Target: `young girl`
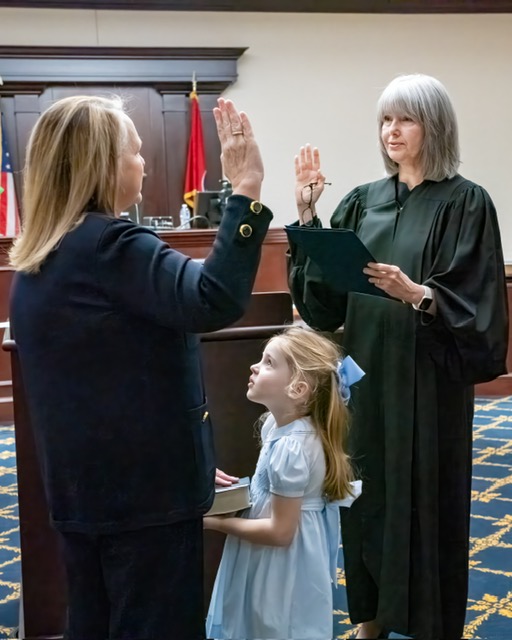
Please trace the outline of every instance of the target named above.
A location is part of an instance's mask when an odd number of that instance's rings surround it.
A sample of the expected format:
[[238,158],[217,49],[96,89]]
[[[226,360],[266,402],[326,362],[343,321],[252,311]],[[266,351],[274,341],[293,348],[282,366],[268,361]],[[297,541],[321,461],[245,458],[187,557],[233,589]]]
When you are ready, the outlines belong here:
[[204,528],[228,533],[207,618],[207,637],[219,639],[272,639],[319,640],[332,638],[333,613],[331,580],[336,584],[336,560],[340,541],[339,504],[350,505],[358,488],[351,486],[351,467],[343,448],[347,427],[347,411],[344,402],[348,394],[348,386],[365,374],[351,361],[358,372],[355,377],[343,369],[349,359],[341,361],[338,346],[323,336],[307,328],[292,327],[268,341],[260,362],[251,366],[247,397],[252,401],[265,405],[269,411],[261,430],[262,447],[251,485],[252,506],[239,517],[208,517],[204,519]]

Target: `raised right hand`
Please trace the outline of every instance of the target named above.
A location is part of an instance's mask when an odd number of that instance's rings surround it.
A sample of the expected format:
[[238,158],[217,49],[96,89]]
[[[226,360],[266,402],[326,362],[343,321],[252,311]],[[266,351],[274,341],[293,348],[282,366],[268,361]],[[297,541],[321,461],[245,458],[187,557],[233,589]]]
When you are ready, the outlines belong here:
[[[316,213],[315,205],[324,189],[325,178],[320,169],[320,158],[319,151],[316,147],[312,148],[310,144],[307,144],[300,148],[299,155],[295,156],[295,173],[296,179],[295,194],[300,223],[303,224],[311,219]],[[311,202],[308,206],[308,204],[311,196]]]
[[238,112],[232,101],[218,98],[218,106],[212,110],[215,118],[221,147],[221,158],[224,174],[231,183],[234,194],[244,195],[254,200],[260,200],[261,186],[264,175],[264,170],[259,148],[256,142],[249,119],[244,112]]

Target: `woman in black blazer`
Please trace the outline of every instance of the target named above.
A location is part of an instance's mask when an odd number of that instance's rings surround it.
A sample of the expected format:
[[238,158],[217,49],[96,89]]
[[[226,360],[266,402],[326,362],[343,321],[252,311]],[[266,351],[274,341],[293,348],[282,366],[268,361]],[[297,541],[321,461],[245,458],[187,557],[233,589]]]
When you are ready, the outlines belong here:
[[211,431],[201,373],[198,334],[228,326],[242,315],[249,301],[259,261],[261,245],[273,214],[259,202],[264,169],[249,121],[231,102],[220,99],[214,113],[221,144],[224,172],[233,187],[213,248],[203,266],[167,246],[154,232],[118,217],[130,205],[140,202],[144,165],[138,133],[119,100],[76,95],[56,102],[37,121],[29,141],[25,178],[23,229],[9,256],[17,272],[13,284],[10,313],[52,522],[61,535],[69,586],[69,614],[66,637],[70,640],[140,639],[179,640],[204,638],[202,583],[202,516],[213,502],[215,469]]

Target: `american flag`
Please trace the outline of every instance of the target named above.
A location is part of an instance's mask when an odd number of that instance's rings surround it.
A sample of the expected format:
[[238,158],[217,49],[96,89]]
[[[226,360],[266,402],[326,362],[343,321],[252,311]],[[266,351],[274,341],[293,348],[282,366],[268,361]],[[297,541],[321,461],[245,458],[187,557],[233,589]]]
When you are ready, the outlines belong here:
[[2,120],[0,131],[1,163],[0,192],[0,236],[16,236],[19,232],[20,227],[18,210],[10,156],[7,146],[7,142]]

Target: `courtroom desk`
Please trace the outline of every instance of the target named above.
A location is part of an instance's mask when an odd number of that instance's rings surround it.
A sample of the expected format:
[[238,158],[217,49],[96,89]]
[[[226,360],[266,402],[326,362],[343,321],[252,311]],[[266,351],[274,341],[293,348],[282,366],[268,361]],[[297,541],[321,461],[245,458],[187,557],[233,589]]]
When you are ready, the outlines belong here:
[[[283,228],[270,228],[267,233],[263,244],[260,265],[256,277],[253,292],[279,291],[288,290],[288,284],[286,258],[286,252],[288,248],[287,236]],[[159,232],[160,237],[173,248],[193,258],[205,258],[209,253],[217,233],[216,229],[194,229],[185,231],[165,231]]]
[[[263,242],[261,259],[253,290],[257,292],[272,291],[282,291],[288,289],[286,258],[286,253],[288,246],[286,234],[283,227],[269,229]],[[190,229],[192,230],[164,231],[159,232],[160,237],[173,248],[192,258],[203,259],[209,254],[217,233],[217,229]],[[8,265],[8,252],[12,244],[12,238],[1,238],[0,239],[0,268]],[[6,300],[0,299],[0,309]],[[0,296],[4,296],[4,291],[0,289]]]

